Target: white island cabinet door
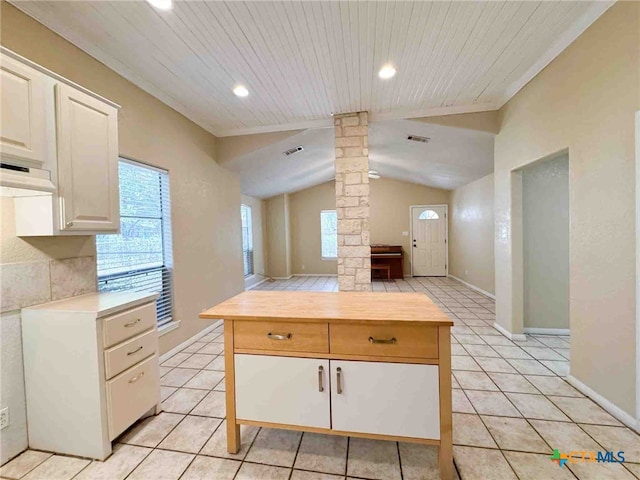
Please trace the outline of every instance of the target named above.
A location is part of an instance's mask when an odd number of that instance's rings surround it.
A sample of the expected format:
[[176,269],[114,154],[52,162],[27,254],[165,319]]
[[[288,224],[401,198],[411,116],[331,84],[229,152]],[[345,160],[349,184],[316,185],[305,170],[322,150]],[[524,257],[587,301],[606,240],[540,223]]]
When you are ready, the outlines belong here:
[[45,160],[46,127],[45,122],[45,83],[43,74],[3,54],[0,57],[0,96],[1,100],[0,151],[3,162],[15,160],[20,160],[22,164],[39,169]]
[[66,85],[58,84],[56,88],[56,101],[59,193],[60,199],[60,229],[64,231],[118,232],[119,228],[118,144],[117,129],[117,109],[91,96]]
[[331,361],[331,384],[332,426],[334,430],[430,439],[440,439],[438,366],[431,365],[346,361]]
[[236,417],[240,420],[245,420],[324,428],[330,428],[329,375],[329,360],[271,356],[236,354],[235,359]]

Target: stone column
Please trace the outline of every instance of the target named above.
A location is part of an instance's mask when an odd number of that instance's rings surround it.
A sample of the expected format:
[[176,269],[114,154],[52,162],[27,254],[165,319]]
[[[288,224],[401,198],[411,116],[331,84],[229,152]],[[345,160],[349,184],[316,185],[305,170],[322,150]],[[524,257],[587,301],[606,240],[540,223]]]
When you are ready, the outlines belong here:
[[367,111],[334,115],[335,135],[335,172],[338,258],[337,262],[339,291],[371,291],[371,271],[369,226],[368,129],[368,118]]

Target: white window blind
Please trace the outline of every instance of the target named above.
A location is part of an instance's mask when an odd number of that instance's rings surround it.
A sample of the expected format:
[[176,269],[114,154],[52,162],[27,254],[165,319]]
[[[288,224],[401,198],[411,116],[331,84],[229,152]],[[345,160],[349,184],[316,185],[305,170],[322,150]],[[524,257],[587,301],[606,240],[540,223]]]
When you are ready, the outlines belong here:
[[147,291],[156,292],[160,295],[157,301],[157,317],[159,326],[172,320],[173,303],[172,288],[172,271],[173,267],[169,185],[169,172],[121,158],[119,165],[121,233],[117,235],[96,235],[98,280],[99,291]]
[[337,258],[337,215],[335,210],[323,210],[321,213],[321,255],[323,259],[333,259]]
[[244,267],[244,273],[245,277],[254,274],[253,253],[253,245],[252,222],[252,211],[250,206],[246,205],[241,205],[242,236],[243,255]]

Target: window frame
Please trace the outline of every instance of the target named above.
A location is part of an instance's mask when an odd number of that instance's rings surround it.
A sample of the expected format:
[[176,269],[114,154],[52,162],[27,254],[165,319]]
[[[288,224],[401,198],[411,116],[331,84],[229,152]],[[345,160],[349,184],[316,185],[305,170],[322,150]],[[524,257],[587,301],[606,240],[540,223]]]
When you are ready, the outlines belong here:
[[[337,261],[337,251],[338,247],[337,242],[337,209],[323,209],[320,213],[320,226],[321,256],[321,260],[326,261]],[[325,235],[322,228],[323,224],[322,218],[323,214],[334,214],[336,218],[336,256],[324,256],[324,239]]]
[[[245,279],[255,275],[255,257],[253,231],[253,218],[252,207],[253,206],[241,203],[241,236],[243,260],[243,271]],[[251,250],[244,250],[245,240],[244,236],[245,227],[242,223],[242,213],[243,209],[248,212],[247,225],[246,227],[248,239],[247,243]],[[250,266],[251,267],[249,271],[245,271],[245,264],[246,252],[250,252],[251,257]]]
[[[118,162],[124,163],[156,172],[161,175],[167,175],[163,181],[166,185],[159,189],[159,197],[161,216],[159,216],[162,241],[162,266],[156,267],[147,267],[134,269],[121,273],[101,275],[97,272],[98,291],[139,291],[134,289],[114,290],[100,290],[101,283],[150,273],[157,271],[161,272],[162,288],[156,301],[156,320],[158,328],[165,327],[177,322],[174,318],[175,310],[175,294],[173,274],[173,250],[170,181],[169,171],[143,162],[122,156],[118,156]],[[168,303],[168,315],[161,319],[157,315],[160,302]],[[146,218],[144,217],[126,216],[120,215],[120,231],[122,231],[122,218]],[[121,191],[120,176],[118,182],[119,193]],[[122,234],[117,234],[104,234],[109,236]],[[96,258],[99,254],[96,246]],[[167,196],[166,203],[163,194]]]

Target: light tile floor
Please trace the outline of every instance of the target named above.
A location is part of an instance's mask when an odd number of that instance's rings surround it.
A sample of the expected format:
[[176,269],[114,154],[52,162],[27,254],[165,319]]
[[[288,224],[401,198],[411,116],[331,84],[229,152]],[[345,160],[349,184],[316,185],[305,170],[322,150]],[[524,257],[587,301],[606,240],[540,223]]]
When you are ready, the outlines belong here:
[[[445,310],[454,321],[452,344],[453,366],[454,456],[459,477],[463,480],[519,479],[524,480],[582,479],[617,480],[640,478],[640,438],[571,386],[561,377],[568,372],[569,338],[556,336],[528,336],[526,342],[512,342],[493,328],[494,301],[448,278],[418,278],[400,281],[374,282],[375,291],[422,291]],[[118,439],[115,452],[105,463],[28,450],[0,469],[1,478],[58,480],[77,479],[211,480],[244,479],[336,480],[350,478],[393,480],[436,479],[436,448],[404,443],[387,442],[249,427],[242,427],[242,450],[233,456],[226,452],[225,437],[224,372],[222,327],[218,327],[163,363],[161,367],[164,413],[140,422]],[[554,447],[562,451],[625,450],[626,464],[573,464],[560,468],[548,458]],[[335,277],[296,277],[292,280],[264,283],[257,288],[264,290],[336,290]]]

